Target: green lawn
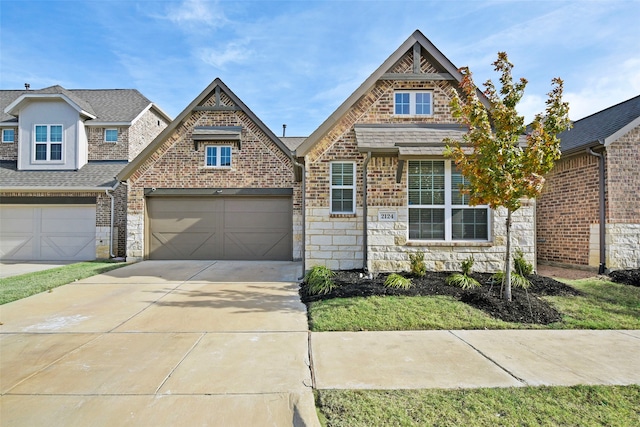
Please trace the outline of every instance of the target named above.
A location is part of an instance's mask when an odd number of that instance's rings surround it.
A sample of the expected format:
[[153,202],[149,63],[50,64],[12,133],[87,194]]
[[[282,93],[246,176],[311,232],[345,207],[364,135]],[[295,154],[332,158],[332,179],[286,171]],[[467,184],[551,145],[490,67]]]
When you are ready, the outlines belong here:
[[81,262],[51,269],[0,279],[0,305],[24,298],[41,292],[48,291],[56,287],[63,285],[98,274],[104,273],[127,265],[126,263],[109,261],[92,261],[88,262]]
[[481,311],[450,297],[440,296],[414,297],[377,297],[336,299],[314,302],[309,305],[310,327],[312,331],[350,331],[450,329],[533,329],[537,328],[560,329],[640,329],[640,288],[596,279],[587,279],[565,282],[584,292],[585,296],[543,297],[563,314],[563,321],[545,326],[504,322],[493,318]]
[[320,390],[316,392],[317,404],[323,426],[362,426],[463,426],[467,427],[498,426],[640,426],[640,386],[627,386],[532,387],[459,390],[390,390],[386,391]]

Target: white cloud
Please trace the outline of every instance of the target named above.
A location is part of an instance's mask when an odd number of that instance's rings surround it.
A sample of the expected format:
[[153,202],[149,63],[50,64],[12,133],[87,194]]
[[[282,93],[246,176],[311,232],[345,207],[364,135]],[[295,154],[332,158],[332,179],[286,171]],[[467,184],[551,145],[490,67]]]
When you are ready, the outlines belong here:
[[221,46],[214,48],[201,48],[196,50],[196,56],[205,63],[219,69],[224,69],[227,64],[240,64],[249,61],[253,54],[252,50],[249,47],[249,40],[238,40],[236,41],[231,41]]
[[218,2],[210,2],[203,0],[184,0],[178,4],[172,4],[167,7],[165,18],[177,24],[187,30],[196,30],[203,25],[213,28],[218,28],[224,26],[228,21],[223,11]]

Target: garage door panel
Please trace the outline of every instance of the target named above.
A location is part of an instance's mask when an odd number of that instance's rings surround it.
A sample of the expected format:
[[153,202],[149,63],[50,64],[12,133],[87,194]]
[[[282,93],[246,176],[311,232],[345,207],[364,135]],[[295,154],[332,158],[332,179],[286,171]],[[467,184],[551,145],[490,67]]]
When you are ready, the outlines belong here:
[[148,257],[152,259],[228,259],[251,260],[290,260],[292,256],[292,221],[290,197],[217,197],[148,198],[147,202],[149,222],[149,234]]
[[95,259],[95,234],[96,230],[95,205],[80,206],[58,205],[31,205],[27,206],[0,206],[0,257],[4,260],[87,260]]

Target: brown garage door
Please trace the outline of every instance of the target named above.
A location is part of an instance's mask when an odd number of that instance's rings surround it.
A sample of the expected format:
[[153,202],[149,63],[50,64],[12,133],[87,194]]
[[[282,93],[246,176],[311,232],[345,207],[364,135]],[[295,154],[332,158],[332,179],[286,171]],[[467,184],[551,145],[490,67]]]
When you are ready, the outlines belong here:
[[152,197],[147,199],[148,227],[148,259],[233,260],[292,260],[292,206],[291,197],[208,197]]

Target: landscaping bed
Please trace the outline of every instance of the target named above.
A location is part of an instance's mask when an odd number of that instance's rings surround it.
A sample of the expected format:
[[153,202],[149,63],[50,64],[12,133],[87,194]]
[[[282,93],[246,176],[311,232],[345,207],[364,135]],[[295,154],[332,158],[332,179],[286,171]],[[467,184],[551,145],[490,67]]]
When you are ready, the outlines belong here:
[[618,283],[636,286],[640,286],[640,269],[629,269],[625,270],[619,270],[608,273],[611,280]]
[[333,280],[337,286],[326,294],[308,295],[306,283],[302,284],[300,292],[302,301],[307,304],[317,301],[338,298],[381,296],[429,296],[438,295],[449,296],[479,309],[495,318],[509,322],[545,325],[563,320],[561,314],[539,296],[560,296],[583,295],[580,291],[570,286],[547,277],[535,275],[527,276],[533,285],[526,291],[520,288],[512,288],[512,302],[505,301],[500,295],[500,283],[494,283],[491,274],[474,273],[470,275],[483,286],[469,290],[464,290],[460,287],[448,285],[445,280],[452,272],[429,272],[423,277],[405,276],[411,278],[413,286],[407,290],[383,286],[388,274],[380,274],[370,278],[360,270],[336,271]]

